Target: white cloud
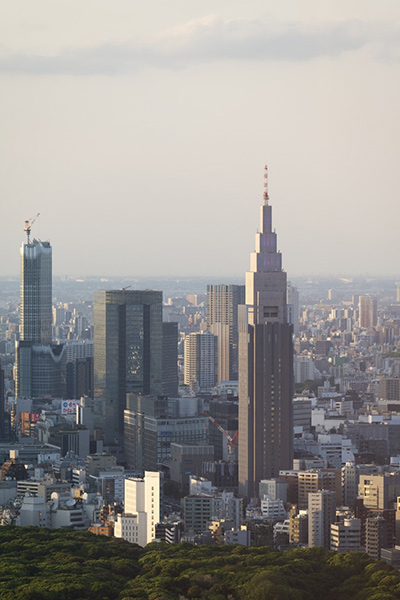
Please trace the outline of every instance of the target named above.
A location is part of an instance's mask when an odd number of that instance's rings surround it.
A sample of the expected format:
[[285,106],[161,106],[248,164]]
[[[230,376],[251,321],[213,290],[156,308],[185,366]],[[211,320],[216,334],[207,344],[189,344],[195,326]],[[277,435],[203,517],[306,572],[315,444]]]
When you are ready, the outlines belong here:
[[0,53],[0,73],[38,75],[125,75],[147,66],[171,69],[179,69],[195,64],[214,61],[307,61],[319,57],[335,57],[341,54],[359,50],[370,45],[377,57],[397,56],[399,35],[395,27],[391,25],[366,23],[361,21],[341,21],[311,26],[297,23],[287,24],[246,19],[225,20],[215,15],[210,15],[169,29],[148,39],[127,41],[123,43],[107,43],[91,47],[67,48],[55,55],[42,55],[34,52],[21,54],[9,54],[3,49]]

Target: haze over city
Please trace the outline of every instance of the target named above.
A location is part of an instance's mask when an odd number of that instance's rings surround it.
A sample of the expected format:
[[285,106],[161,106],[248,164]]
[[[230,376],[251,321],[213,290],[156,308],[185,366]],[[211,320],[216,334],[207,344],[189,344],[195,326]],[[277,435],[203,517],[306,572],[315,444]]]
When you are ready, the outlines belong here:
[[247,270],[263,191],[263,166],[268,163],[270,171],[270,196],[285,269],[290,276],[306,273],[397,275],[395,257],[400,210],[398,200],[400,178],[396,160],[400,139],[399,118],[399,4],[393,0],[380,3],[365,0],[331,2],[315,0],[277,2],[253,0],[248,6],[230,1],[190,3],[179,0],[146,2],[74,1],[22,1],[17,4],[2,1],[0,72],[2,91],[1,129],[2,199],[0,276],[18,276],[24,220],[41,213],[32,229],[32,236],[52,240],[54,275],[158,275],[241,276]]

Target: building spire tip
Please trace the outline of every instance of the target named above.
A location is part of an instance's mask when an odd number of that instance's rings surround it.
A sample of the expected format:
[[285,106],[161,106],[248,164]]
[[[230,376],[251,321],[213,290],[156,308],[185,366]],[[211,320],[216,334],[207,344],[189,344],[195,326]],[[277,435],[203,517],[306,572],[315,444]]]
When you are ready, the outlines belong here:
[[269,203],[268,184],[268,167],[269,166],[265,165],[264,170],[264,192],[263,196],[264,200],[264,204],[268,205]]

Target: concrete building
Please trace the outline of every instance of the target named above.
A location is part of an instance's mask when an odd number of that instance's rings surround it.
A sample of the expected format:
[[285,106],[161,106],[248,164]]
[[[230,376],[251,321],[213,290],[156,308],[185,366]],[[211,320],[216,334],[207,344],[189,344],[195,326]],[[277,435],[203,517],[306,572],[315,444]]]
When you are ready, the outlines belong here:
[[295,397],[293,400],[293,425],[294,431],[310,432],[311,428],[312,401],[309,397]]
[[379,400],[388,402],[393,401],[397,402],[400,401],[400,378],[384,377],[379,380],[379,386],[378,390]]
[[225,545],[230,544],[249,546],[251,545],[251,531],[247,527],[247,525],[243,525],[238,529],[233,529],[225,531],[224,541]]
[[375,475],[365,474],[359,475],[358,496],[363,500],[364,506],[368,509],[377,509],[382,510],[395,508],[397,499],[400,495],[400,474],[388,473]]
[[342,501],[341,486],[341,472],[338,470],[310,470],[306,471],[298,471],[298,505],[301,510],[307,509],[309,504],[309,493],[317,493],[322,490],[332,491],[335,495],[335,505],[340,505]]
[[365,550],[368,555],[375,560],[379,560],[381,557],[381,548],[390,548],[394,546],[394,532],[391,523],[381,516],[371,516],[366,519],[365,538]]
[[269,520],[278,521],[285,520],[288,516],[283,504],[282,500],[278,499],[273,499],[265,495],[261,500],[261,513],[264,518]]
[[360,475],[374,475],[378,474],[378,466],[374,465],[356,465],[348,461],[341,469],[342,475],[342,479],[343,505],[352,508],[358,495],[358,488]]
[[189,480],[192,475],[200,476],[202,472],[204,462],[213,460],[214,456],[214,449],[212,445],[206,444],[200,444],[178,443],[172,442],[170,448],[172,461],[170,471],[171,481],[178,483],[181,489],[187,489],[189,485]]
[[103,409],[102,424],[105,443],[119,446],[123,446],[124,416],[127,393],[146,394],[161,394],[162,390],[162,292],[149,290],[102,290],[94,292],[94,389],[95,397],[103,401]]
[[162,327],[163,331],[162,340],[162,394],[165,396],[174,397],[178,396],[178,323],[174,322],[163,322]]
[[330,549],[331,525],[335,521],[336,509],[336,494],[332,491],[323,490],[314,493],[310,493],[308,497],[308,547],[321,546]]
[[194,534],[203,532],[207,527],[207,522],[212,518],[213,501],[213,497],[204,495],[190,495],[183,498],[184,528],[185,532],[194,533]]
[[281,255],[277,250],[277,235],[272,229],[272,210],[266,191],[261,209],[261,223],[260,232],[256,233],[255,250],[251,256],[250,271],[246,273],[246,306],[241,307],[239,324],[239,493],[248,498],[257,496],[259,483],[263,479],[278,477],[280,469],[291,469],[293,457],[293,424],[292,399],[294,394],[292,326],[287,321],[286,289],[287,285],[286,274],[282,269]]
[[135,543],[142,547],[146,546],[147,542],[147,516],[144,512],[140,512],[133,514],[128,513],[118,514],[114,527],[114,537],[121,538],[131,543]]
[[361,523],[360,519],[344,519],[343,522],[337,523],[332,523],[331,528],[331,550],[339,553],[356,552],[362,551],[361,544]]
[[143,546],[156,539],[156,524],[160,522],[161,508],[161,488],[162,474],[158,472],[154,472],[146,471],[143,479],[137,478],[129,478],[125,480],[125,490],[124,513],[118,516],[115,525],[115,537],[119,537]]
[[381,548],[380,559],[390,565],[395,569],[400,570],[400,547],[396,545],[394,548]]
[[51,507],[49,502],[45,498],[37,496],[31,496],[27,495],[23,500],[22,504],[19,511],[19,517],[17,523],[19,526],[26,527],[30,526],[51,528]]
[[277,479],[270,479],[268,480],[261,480],[259,486],[259,498],[266,496],[274,500],[279,499],[286,505],[287,499],[288,483]]
[[206,315],[207,329],[217,337],[218,343],[218,384],[222,381],[233,381],[238,379],[238,306],[244,304],[245,298],[245,289],[243,285],[207,285],[207,292]]
[[315,380],[315,373],[314,362],[311,357],[303,356],[296,356],[294,359],[294,376],[296,384],[301,384],[308,380]]
[[185,339],[184,348],[184,384],[191,387],[194,391],[201,390],[207,391],[214,387],[217,383],[218,371],[218,342],[217,337],[207,330],[205,333],[197,332],[190,333]]
[[293,544],[303,546],[308,545],[308,510],[296,512],[296,507],[290,511],[289,526],[289,542]]
[[377,324],[377,299],[375,296],[369,295],[360,296],[359,301],[359,321],[360,327],[368,329],[375,327]]
[[138,471],[160,469],[162,461],[171,454],[171,443],[208,444],[208,418],[203,415],[203,400],[194,397],[180,398],[169,398],[128,394],[127,399],[127,407],[125,411],[125,455],[128,466]]

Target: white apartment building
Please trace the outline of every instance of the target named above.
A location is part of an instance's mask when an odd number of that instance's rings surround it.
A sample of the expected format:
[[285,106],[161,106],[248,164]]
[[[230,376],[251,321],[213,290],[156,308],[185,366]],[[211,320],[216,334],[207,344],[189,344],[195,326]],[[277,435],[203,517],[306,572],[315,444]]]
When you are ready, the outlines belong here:
[[331,523],[331,550],[339,553],[356,552],[361,551],[361,520],[356,518],[352,519],[344,519],[343,523]]
[[308,498],[308,512],[309,516],[308,529],[308,543],[309,547],[320,546],[330,549],[330,530],[331,524],[335,521],[336,509],[336,494],[332,491],[323,490],[313,493],[309,493]]

